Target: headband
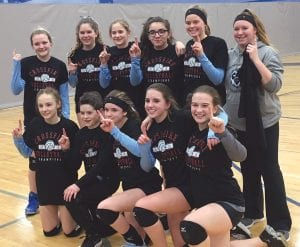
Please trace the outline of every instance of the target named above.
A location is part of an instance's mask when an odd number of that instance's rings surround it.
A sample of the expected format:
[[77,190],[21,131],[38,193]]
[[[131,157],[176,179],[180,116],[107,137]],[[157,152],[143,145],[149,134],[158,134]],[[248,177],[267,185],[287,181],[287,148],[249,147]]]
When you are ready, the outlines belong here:
[[105,100],[105,104],[107,103],[111,103],[116,105],[123,109],[126,113],[127,112],[129,107],[127,103],[120,99],[116,97],[110,96],[108,97],[106,97]]
[[234,23],[237,21],[242,20],[248,21],[250,23],[255,27],[257,27],[256,24],[256,23],[253,16],[251,15],[245,14],[241,13],[243,14],[240,14],[235,18]]
[[203,20],[206,25],[207,25],[207,17],[205,13],[199,9],[195,8],[191,8],[187,10],[185,15],[185,19],[188,15],[194,14],[198,16]]

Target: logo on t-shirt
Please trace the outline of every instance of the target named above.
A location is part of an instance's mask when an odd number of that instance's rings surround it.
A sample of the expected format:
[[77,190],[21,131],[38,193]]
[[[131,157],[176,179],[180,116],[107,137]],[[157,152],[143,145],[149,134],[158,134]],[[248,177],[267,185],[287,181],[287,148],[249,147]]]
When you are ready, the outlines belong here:
[[160,140],[158,143],[157,147],[153,147],[152,150],[153,148],[153,152],[166,152],[164,151],[168,150],[172,149],[174,145],[172,144],[174,143],[170,143],[166,144],[165,140]]
[[184,65],[190,67],[201,67],[201,63],[197,61],[195,57],[192,57],[190,58],[186,61],[184,61]]
[[95,67],[93,64],[89,64],[85,67],[87,68],[82,68],[81,71],[83,73],[91,73],[95,72],[100,71],[100,68],[99,67]]

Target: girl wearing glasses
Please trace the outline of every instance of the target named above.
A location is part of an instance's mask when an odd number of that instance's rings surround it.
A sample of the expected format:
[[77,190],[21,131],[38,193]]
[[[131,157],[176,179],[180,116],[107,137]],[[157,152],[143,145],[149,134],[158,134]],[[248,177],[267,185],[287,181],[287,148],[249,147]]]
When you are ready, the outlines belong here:
[[185,18],[185,24],[187,33],[193,38],[186,43],[186,52],[184,58],[184,97],[195,90],[199,86],[204,85],[208,85],[216,88],[222,99],[222,104],[224,103],[225,97],[225,90],[224,81],[225,70],[227,66],[228,60],[227,46],[224,40],[218,37],[212,36],[210,34],[210,29],[207,20],[207,14],[205,10],[196,5],[186,11]]
[[[150,85],[154,83],[164,83],[170,88],[178,103],[182,105],[181,93],[183,88],[182,80],[183,82],[183,56],[177,53],[172,34],[169,21],[160,17],[150,17],[145,23],[142,30],[140,47],[140,49],[136,43],[131,47],[131,56],[137,59],[141,56],[141,61],[137,60],[137,62],[132,65],[132,76],[135,76],[140,69],[142,72],[142,77],[138,78],[142,82],[145,90]],[[177,46],[180,45],[177,41]]]

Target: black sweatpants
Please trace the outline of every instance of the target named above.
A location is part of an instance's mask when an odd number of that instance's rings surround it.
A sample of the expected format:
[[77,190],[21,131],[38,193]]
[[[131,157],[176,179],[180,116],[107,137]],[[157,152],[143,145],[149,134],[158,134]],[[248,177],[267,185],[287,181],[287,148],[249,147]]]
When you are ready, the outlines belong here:
[[95,214],[95,211],[99,202],[100,202],[113,194],[118,189],[119,185],[119,181],[106,180],[104,181],[99,181],[81,189],[77,195],[76,199],[72,199],[70,202],[66,202],[66,206],[70,212],[75,221],[81,226],[85,229],[87,235],[92,234],[99,234],[101,238],[113,235],[116,231],[111,227],[106,225],[97,218]]
[[241,163],[241,169],[243,177],[243,193],[245,200],[246,211],[245,212],[245,217],[250,218],[261,218],[264,216],[263,205],[264,207],[263,198],[263,192],[262,188],[261,177],[263,178],[265,190],[265,199],[267,224],[271,226],[276,230],[291,230],[291,216],[287,204],[285,187],[283,178],[278,161],[279,124],[279,122],[271,127],[264,129],[267,145],[266,149],[252,148],[246,146],[246,137],[245,132],[238,131],[238,139],[247,149],[247,157],[245,161]]

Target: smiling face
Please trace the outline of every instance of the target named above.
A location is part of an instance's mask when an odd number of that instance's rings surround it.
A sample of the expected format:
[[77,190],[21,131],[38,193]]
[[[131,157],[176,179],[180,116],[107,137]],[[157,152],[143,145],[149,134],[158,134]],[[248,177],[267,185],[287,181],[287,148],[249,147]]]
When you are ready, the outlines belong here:
[[168,111],[170,107],[170,103],[165,100],[167,99],[164,98],[162,93],[154,89],[150,89],[146,91],[145,104],[145,109],[149,117],[153,118],[158,123],[163,121],[168,115]]
[[120,23],[116,22],[118,23],[113,24],[111,27],[110,35],[115,45],[119,48],[126,48],[128,45],[128,41],[130,36],[130,32]]
[[57,123],[59,119],[58,112],[58,108],[59,110],[61,106],[61,102],[56,100],[54,96],[50,94],[42,93],[37,99],[37,107],[40,114],[44,119],[46,123],[52,124]]
[[91,24],[87,23],[82,23],[79,28],[78,37],[82,45],[84,51],[85,50],[90,50],[94,48],[97,36],[98,36],[98,33],[92,28]]
[[255,42],[256,38],[256,29],[250,22],[243,20],[239,20],[235,22],[233,28],[234,29],[233,34],[234,38],[237,43],[241,48],[245,48],[249,43],[253,44]]
[[212,96],[206,93],[202,92],[198,92],[193,94],[191,102],[191,113],[193,118],[198,125],[200,129],[204,129],[208,127],[208,123],[213,115],[214,114],[215,114],[218,108],[216,108],[218,107],[213,105],[213,100]]
[[80,116],[82,123],[83,121],[84,126],[88,127],[89,129],[93,129],[99,126],[100,122],[100,118],[95,108],[92,106],[88,104],[83,104],[81,105],[80,106]]
[[149,25],[148,33],[148,37],[150,41],[153,45],[154,49],[158,50],[162,50],[166,48],[168,45],[168,38],[170,37],[170,33],[169,31],[164,24],[165,23],[159,22],[154,22]]
[[32,47],[36,54],[38,58],[42,61],[48,61],[50,58],[50,52],[52,45],[47,35],[43,33],[39,33],[41,34],[37,34],[33,35],[31,39]]
[[191,14],[187,16],[185,20],[185,27],[188,34],[194,39],[197,37],[199,37],[202,39],[206,36],[205,31],[205,25],[204,21],[197,15],[195,14]]
[[104,109],[105,118],[111,119],[118,128],[121,128],[126,121],[127,119],[127,112],[126,112],[120,107],[119,106],[112,103],[106,103]]

